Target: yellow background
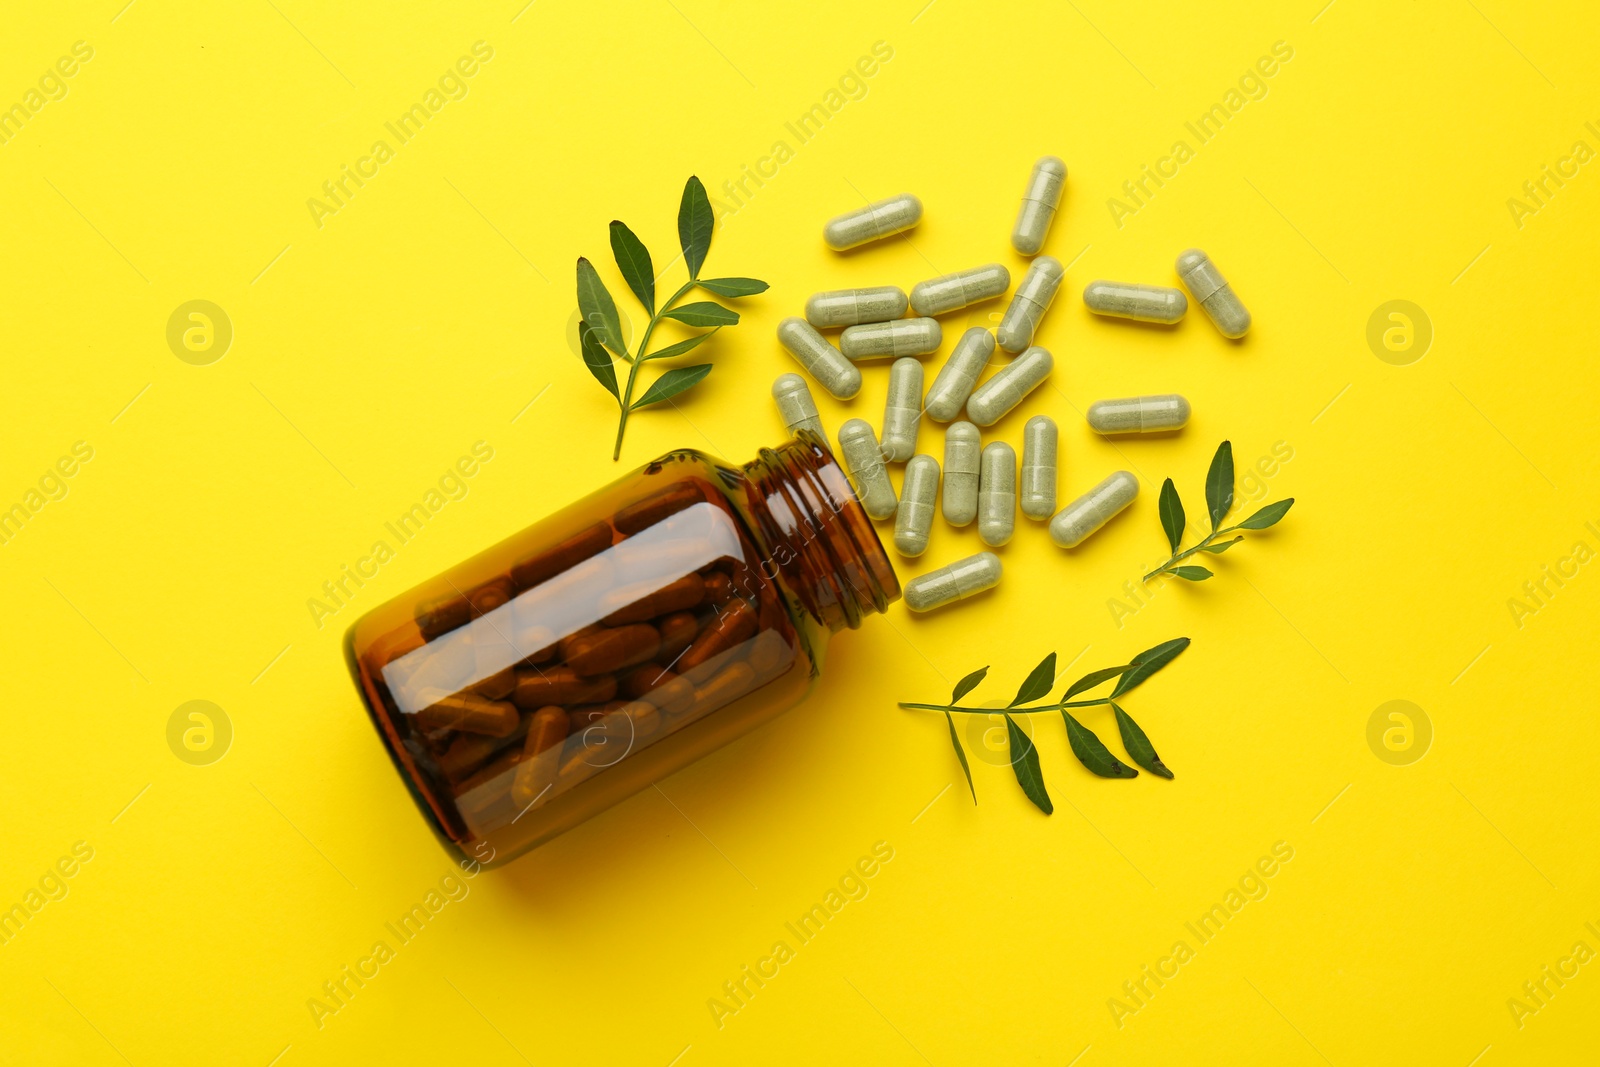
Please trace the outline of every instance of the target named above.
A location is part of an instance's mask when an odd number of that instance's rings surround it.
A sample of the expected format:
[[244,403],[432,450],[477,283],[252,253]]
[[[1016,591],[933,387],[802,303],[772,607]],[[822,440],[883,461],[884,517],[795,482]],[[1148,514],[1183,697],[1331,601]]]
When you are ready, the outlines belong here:
[[[1168,6],[905,0],[776,6],[691,0],[318,6],[298,0],[96,2],[13,6],[0,39],[0,103],[18,100],[79,39],[95,54],[0,152],[4,376],[0,503],[18,502],[77,440],[95,454],[0,553],[6,681],[0,904],[18,902],[78,840],[95,854],[0,952],[0,1062],[33,1063],[885,1063],[1554,1063],[1593,1057],[1600,965],[1592,961],[1520,1026],[1506,1003],[1600,927],[1595,821],[1597,566],[1590,562],[1519,626],[1506,603],[1600,527],[1592,303],[1600,177],[1591,161],[1519,228],[1505,202],[1600,124],[1592,8],[1492,1]],[[1039,339],[1057,354],[1054,378],[997,428],[1012,443],[1034,412],[1061,420],[1063,502],[1123,465],[1145,485],[1131,512],[1071,554],[1021,517],[995,595],[917,619],[902,606],[833,642],[826,678],[804,707],[514,864],[480,876],[319,1030],[306,1005],[451,870],[385,757],[347,677],[339,639],[355,616],[663,450],[692,445],[742,463],[783,432],[765,391],[789,361],[774,330],[817,289],[898,283],[999,259],[1021,276],[1006,239],[1031,162],[1050,152],[1072,171],[1047,250],[1072,266]],[[637,329],[643,321],[610,262],[606,222],[624,218],[650,246],[668,292],[682,280],[673,222],[684,177],[698,173],[717,199],[782,139],[794,153],[719,226],[706,270],[772,282],[704,352],[717,370],[678,407],[639,413],[613,466],[614,407],[569,348],[575,257],[593,258]],[[1180,634],[1194,647],[1126,702],[1179,778],[1099,781],[1071,760],[1059,718],[1035,724],[1055,816],[1034,811],[1003,766],[973,756],[980,806],[970,804],[938,716],[900,711],[986,662],[1001,699],[1052,648],[1079,674]],[[1171,474],[1196,515],[1207,459],[1226,436],[1242,469],[1283,441],[1292,451],[1257,499],[1298,498],[1286,522],[1214,561],[1215,581],[1156,589],[1119,627],[1107,602],[1163,555],[1154,490]],[[1090,319],[1078,294],[1095,277],[1173,284],[1172,259],[1189,245],[1209,249],[1256,317],[1244,344],[1225,342],[1196,309],[1172,332]],[[320,630],[306,603],[480,439],[495,458]],[[494,57],[320,229],[305,205],[481,39]],[[1281,40],[1293,60],[1120,229],[1106,207]],[[1079,414],[1094,398],[1184,392],[1196,416],[1176,438],[1111,443],[1091,436]],[[908,189],[928,210],[913,235],[841,258],[819,241],[829,216]],[[1367,317],[1391,298],[1420,304],[1436,334],[1424,359],[1391,367],[1367,347]],[[194,298],[225,308],[236,337],[220,362],[193,367],[166,346],[168,315]],[[191,767],[167,748],[168,717],[194,698],[223,707],[235,736],[220,762]],[[1395,767],[1367,746],[1368,717],[1396,698],[1423,708],[1435,737],[1421,761]],[[881,840],[895,855],[809,945],[784,930]],[[1281,840],[1294,855],[1209,945],[1185,931]],[[786,129],[881,40],[894,54],[807,144]],[[796,956],[720,1029],[706,1003],[783,939]],[[1107,1003],[1182,938],[1195,957],[1119,1028]],[[905,578],[977,550],[976,532],[937,524],[926,557],[896,563]],[[851,404],[821,400],[825,422],[880,417],[887,370],[878,366]],[[996,312],[1000,302],[946,318],[947,339]],[[1108,715],[1084,716],[1119,751]]]

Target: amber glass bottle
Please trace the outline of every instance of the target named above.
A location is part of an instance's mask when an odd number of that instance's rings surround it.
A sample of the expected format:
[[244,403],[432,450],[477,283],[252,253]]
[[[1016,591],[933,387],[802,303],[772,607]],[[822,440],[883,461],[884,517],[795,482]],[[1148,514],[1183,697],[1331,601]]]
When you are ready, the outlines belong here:
[[555,836],[755,727],[803,698],[819,674],[828,636],[897,600],[900,587],[879,538],[823,439],[808,432],[738,468],[689,449],[668,454],[360,618],[346,635],[347,658],[367,708],[405,783],[446,848],[460,856],[503,862]]

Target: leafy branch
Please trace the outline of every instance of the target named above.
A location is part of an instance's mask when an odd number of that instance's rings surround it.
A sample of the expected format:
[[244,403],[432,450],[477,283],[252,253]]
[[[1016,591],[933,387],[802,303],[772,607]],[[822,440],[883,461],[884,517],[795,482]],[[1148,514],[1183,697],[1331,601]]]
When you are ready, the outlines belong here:
[[[685,185],[678,216],[679,240],[689,279],[657,309],[654,270],[649,252],[637,236],[621,221],[613,220],[609,226],[613,255],[627,286],[651,316],[635,353],[630,353],[624,341],[617,306],[589,259],[577,259],[577,297],[581,319],[579,327],[581,356],[590,373],[619,402],[620,414],[613,459],[619,458],[627,420],[633,411],[670,399],[699,384],[713,369],[709,363],[671,369],[660,375],[636,401],[633,396],[640,368],[647,362],[685,355],[725,326],[738,324],[739,314],[711,300],[678,304],[697,287],[724,298],[739,298],[759,294],[769,287],[761,280],[739,277],[704,279],[699,277],[714,231],[714,217],[704,185],[693,175]],[[684,325],[710,330],[649,353],[649,342],[662,319],[672,319]],[[624,386],[619,389],[615,358],[629,365]]]
[[[1025,795],[1047,815],[1054,809],[1044,785],[1037,749],[1012,716],[1061,711],[1072,751],[1078,760],[1095,775],[1108,778],[1133,778],[1139,773],[1116,758],[1090,729],[1077,720],[1068,709],[1107,705],[1112,708],[1126,752],[1136,765],[1168,780],[1174,776],[1158,756],[1144,732],[1116,701],[1167,665],[1190,645],[1189,637],[1170,640],[1139,653],[1127,664],[1093,671],[1070,684],[1056,702],[1024,706],[1047,697],[1056,675],[1056,655],[1053,651],[1032,670],[1005,709],[963,706],[959,702],[986,678],[988,666],[968,674],[955,685],[949,704],[899,702],[901,709],[941,711],[946,717],[950,738],[976,804],[977,800],[969,763],[954,724],[953,714],[1002,715],[1006,721],[1012,768]],[[1115,679],[1116,683],[1107,697],[1075,701],[1071,698]]]
[[[1185,512],[1171,478],[1165,479],[1158,501],[1159,517],[1173,554],[1166,562],[1143,577],[1143,582],[1165,573],[1190,581],[1203,581],[1213,576],[1213,572],[1201,565],[1182,565],[1182,561],[1201,551],[1218,556],[1243,539],[1240,530],[1258,531],[1273,526],[1287,514],[1295,500],[1291,498],[1268,504],[1234,526],[1218,528],[1234,503],[1234,469],[1231,442],[1224,440],[1215,453],[1206,477],[1205,491],[1211,531],[1197,544],[1187,550],[1179,551],[1186,524]],[[1217,540],[1229,534],[1238,534],[1225,542]]]

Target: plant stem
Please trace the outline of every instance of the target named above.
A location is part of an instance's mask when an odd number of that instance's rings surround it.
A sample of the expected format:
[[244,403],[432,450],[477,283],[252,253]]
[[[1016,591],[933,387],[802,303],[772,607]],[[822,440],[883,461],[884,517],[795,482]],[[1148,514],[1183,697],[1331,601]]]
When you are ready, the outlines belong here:
[[624,432],[630,408],[635,379],[640,364],[635,360],[630,366],[625,388],[620,403],[621,410],[618,430],[614,446],[613,461],[619,460]]
[[646,351],[652,334],[665,312],[672,309],[676,302],[694,288],[697,283],[696,279],[691,278],[653,314],[643,334],[636,354],[630,361],[630,368],[625,388],[620,401],[621,408],[618,431],[614,447],[613,460],[618,460],[628,417],[637,373],[641,364],[645,361]]
[[1091,700],[1064,702],[1028,707],[996,708],[980,708],[908,702],[899,702],[899,706],[905,709],[925,710],[960,713],[987,714],[1028,714],[1109,704],[1111,698],[1100,698]]
[[1176,564],[1202,550],[1217,538],[1225,534],[1231,533],[1240,528],[1238,525],[1214,530],[1196,545],[1180,553],[1176,553],[1163,564],[1156,569],[1144,575],[1141,581],[1148,581],[1152,578],[1170,570]]
[[636,363],[644,359],[651,335],[665,313],[673,307],[679,300],[693,289],[697,283],[696,279],[690,278],[673,296],[668,299],[652,317],[644,333],[635,359]]

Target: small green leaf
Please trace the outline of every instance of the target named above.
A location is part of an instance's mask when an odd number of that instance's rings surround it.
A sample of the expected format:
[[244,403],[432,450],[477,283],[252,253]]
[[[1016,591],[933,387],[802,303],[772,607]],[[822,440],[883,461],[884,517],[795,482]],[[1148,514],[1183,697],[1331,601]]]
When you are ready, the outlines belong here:
[[720,296],[731,298],[737,298],[756,295],[767,290],[770,286],[762,280],[740,277],[699,280],[698,284],[703,288]]
[[963,747],[961,743],[950,712],[946,711],[945,713],[952,743],[961,766],[968,782],[970,791],[976,806],[977,803],[975,789],[968,760]]
[[1290,509],[1294,502],[1294,498],[1288,498],[1265,506],[1238,524],[1238,528],[1253,530],[1265,529],[1277,523]]
[[1234,469],[1231,442],[1225,440],[1219,447],[1212,461],[1206,477],[1206,498],[1213,531],[1217,528],[1222,518],[1226,515],[1232,504],[1234,491]]
[[620,356],[627,357],[618,313],[614,301],[591,263],[584,256],[577,259],[577,294],[579,309],[583,320],[596,332],[598,339],[606,348]]
[[989,667],[985,666],[963,677],[955,686],[952,692],[951,704],[957,704],[966,695],[979,685],[987,675]]
[[1036,666],[1021,686],[1008,707],[1013,707],[1039,699],[1047,695],[1054,682],[1055,672],[1056,654],[1052,651]]
[[1085,767],[1098,776],[1108,778],[1129,778],[1137,776],[1137,771],[1121,762],[1108,750],[1094,733],[1086,728],[1067,712],[1063,711],[1071,747],[1074,754]]
[[610,238],[615,259],[624,278],[632,291],[651,314],[655,312],[655,285],[653,267],[649,253],[637,236],[622,221],[614,220],[610,223]]
[[1152,675],[1163,668],[1186,649],[1192,643],[1188,637],[1168,641],[1141,652],[1135,656],[1131,662],[1132,668],[1124,675],[1110,695],[1113,700],[1141,684]]
[[1243,536],[1236,536],[1230,540],[1223,542],[1215,543],[1202,547],[1201,551],[1219,555],[1225,552],[1235,544],[1243,540]]
[[1175,775],[1164,765],[1143,731],[1133,719],[1119,706],[1113,702],[1112,706],[1125,749],[1136,764],[1154,774],[1167,779],[1172,779]]
[[1062,700],[1066,701],[1078,694],[1096,686],[1131,669],[1135,664],[1130,664],[1098,670],[1084,676],[1070,686],[1063,695]]
[[686,183],[681,200],[678,221],[680,243],[690,278],[696,279],[708,251],[714,227],[714,215],[704,187],[698,177],[692,175]]
[[1011,762],[1016,777],[1026,796],[1042,811],[1048,815],[1053,813],[1053,805],[1044,786],[1038,753],[1031,740],[1010,715],[1005,715],[1008,731]]
[[691,326],[702,327],[713,327],[738,324],[740,317],[738,313],[710,301],[703,301],[688,304],[662,312],[662,317],[674,319]]
[[1213,572],[1203,566],[1186,565],[1173,568],[1168,572],[1179,578],[1194,582],[1203,581],[1213,577]]
[[579,326],[581,354],[583,361],[593,376],[620,402],[620,395],[612,358],[604,349],[587,323],[580,320]]
[[666,400],[685,391],[698,383],[710,373],[712,368],[711,364],[701,364],[688,367],[672,369],[664,373],[654,382],[643,396],[632,404],[630,410],[634,410]]
[[1186,524],[1186,518],[1183,507],[1171,478],[1167,478],[1164,483],[1160,492],[1158,504],[1159,517],[1172,551],[1177,553]]
[[701,334],[676,343],[642,357],[643,361],[671,358],[681,355],[693,349],[714,335],[719,327],[707,333]]

